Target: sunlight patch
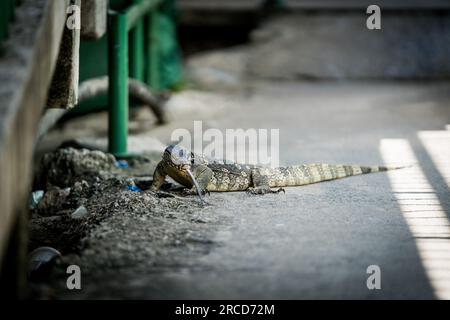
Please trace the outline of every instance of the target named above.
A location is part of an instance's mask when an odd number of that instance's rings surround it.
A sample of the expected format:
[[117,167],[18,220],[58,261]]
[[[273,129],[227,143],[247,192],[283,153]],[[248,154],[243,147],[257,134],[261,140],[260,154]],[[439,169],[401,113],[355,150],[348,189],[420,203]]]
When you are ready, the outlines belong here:
[[[412,167],[388,172],[390,183],[400,209],[415,241],[423,266],[437,298],[442,299],[450,299],[450,223],[434,190],[421,169],[417,164],[417,160],[409,142],[404,139],[382,139],[379,147],[383,159],[386,165],[395,165],[416,164]],[[450,158],[444,159],[445,147],[441,135],[426,132],[421,132],[419,135],[439,171],[448,182],[445,176],[450,164]],[[447,134],[447,147],[449,142],[450,132]]]

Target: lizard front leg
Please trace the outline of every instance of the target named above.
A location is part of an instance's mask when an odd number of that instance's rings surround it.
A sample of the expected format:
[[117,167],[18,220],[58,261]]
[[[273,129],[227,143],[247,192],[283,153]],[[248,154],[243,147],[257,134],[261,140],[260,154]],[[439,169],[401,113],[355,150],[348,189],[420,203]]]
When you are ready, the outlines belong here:
[[165,180],[165,178],[167,174],[164,168],[162,161],[160,162],[159,162],[154,172],[153,177],[153,181],[151,186],[149,191],[158,192]]
[[252,169],[251,174],[252,187],[251,187],[246,191],[250,194],[257,195],[262,195],[270,193],[277,193],[281,192],[285,193],[285,191],[282,187],[276,190],[272,190],[270,187],[269,182],[269,176],[263,173],[262,173],[260,169],[256,168],[257,169]]

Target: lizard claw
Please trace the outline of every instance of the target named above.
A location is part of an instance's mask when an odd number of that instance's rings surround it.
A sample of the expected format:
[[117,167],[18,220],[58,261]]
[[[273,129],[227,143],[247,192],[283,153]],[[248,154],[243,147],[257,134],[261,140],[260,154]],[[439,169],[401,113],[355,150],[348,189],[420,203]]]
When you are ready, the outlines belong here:
[[258,188],[253,188],[246,190],[247,194],[256,195],[263,195],[271,193],[278,193],[282,192],[285,193],[285,192],[284,188],[280,188],[277,190],[273,190],[268,187],[256,187]]
[[280,188],[277,190],[272,192],[274,193],[278,193],[283,192],[285,195],[285,189],[284,188]]
[[180,196],[188,196],[193,195],[193,193],[190,189],[184,188],[180,191]]
[[[196,192],[195,188],[189,189],[185,188],[181,190],[181,195],[184,196],[188,196],[197,195],[197,190]],[[206,190],[202,190],[201,193],[201,195],[210,195],[210,191]]]
[[173,198],[176,196],[168,192],[162,191],[157,191],[159,192],[155,192],[155,195],[160,198]]

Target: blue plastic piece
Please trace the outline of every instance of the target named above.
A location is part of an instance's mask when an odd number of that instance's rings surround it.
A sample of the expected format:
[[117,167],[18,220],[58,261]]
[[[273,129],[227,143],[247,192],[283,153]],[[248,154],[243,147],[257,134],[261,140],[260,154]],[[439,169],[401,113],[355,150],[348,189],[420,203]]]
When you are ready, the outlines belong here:
[[138,187],[134,185],[130,185],[126,188],[129,190],[135,192],[141,192],[142,190]]
[[116,165],[118,168],[125,169],[129,168],[129,165],[127,161],[123,160],[118,160],[117,162],[116,160]]

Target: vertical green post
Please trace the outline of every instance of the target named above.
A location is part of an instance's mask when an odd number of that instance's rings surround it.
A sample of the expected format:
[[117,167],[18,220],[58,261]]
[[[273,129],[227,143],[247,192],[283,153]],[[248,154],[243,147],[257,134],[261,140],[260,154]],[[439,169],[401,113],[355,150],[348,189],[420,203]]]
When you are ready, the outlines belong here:
[[0,43],[7,37],[8,33],[8,27],[11,22],[14,21],[15,15],[16,0],[0,0]]
[[108,101],[109,107],[108,130],[109,142],[108,146],[109,152],[119,157],[127,155],[128,114],[128,55],[128,35],[126,14],[121,12],[113,12],[109,13],[108,46],[108,60],[109,66],[108,70],[109,80]]
[[133,29],[130,34],[130,76],[135,79],[142,81],[144,80],[144,25],[142,20],[137,22],[136,26]]
[[9,21],[9,8],[8,10],[9,1],[0,1],[0,41],[1,41],[6,38],[8,25]]
[[6,27],[9,23],[11,19],[11,0],[3,0],[5,8],[4,6],[5,13],[4,11],[5,18],[4,16]]
[[[143,19],[140,19],[130,33],[130,75],[131,77],[140,81],[144,81],[144,24]],[[134,5],[139,3],[143,0],[134,0]]]
[[15,17],[15,10],[16,4],[16,0],[10,0],[10,21],[14,21]]
[[7,25],[11,20],[12,16],[12,1],[10,0],[3,0],[5,3],[5,13]]
[[270,9],[280,9],[284,7],[285,5],[284,0],[265,0],[263,3],[263,7]]
[[158,35],[159,31],[159,13],[157,8],[148,15],[147,20],[147,55],[146,59],[147,63],[146,76],[146,82],[152,89],[156,90],[160,89],[159,86],[160,82],[159,67],[159,39]]

